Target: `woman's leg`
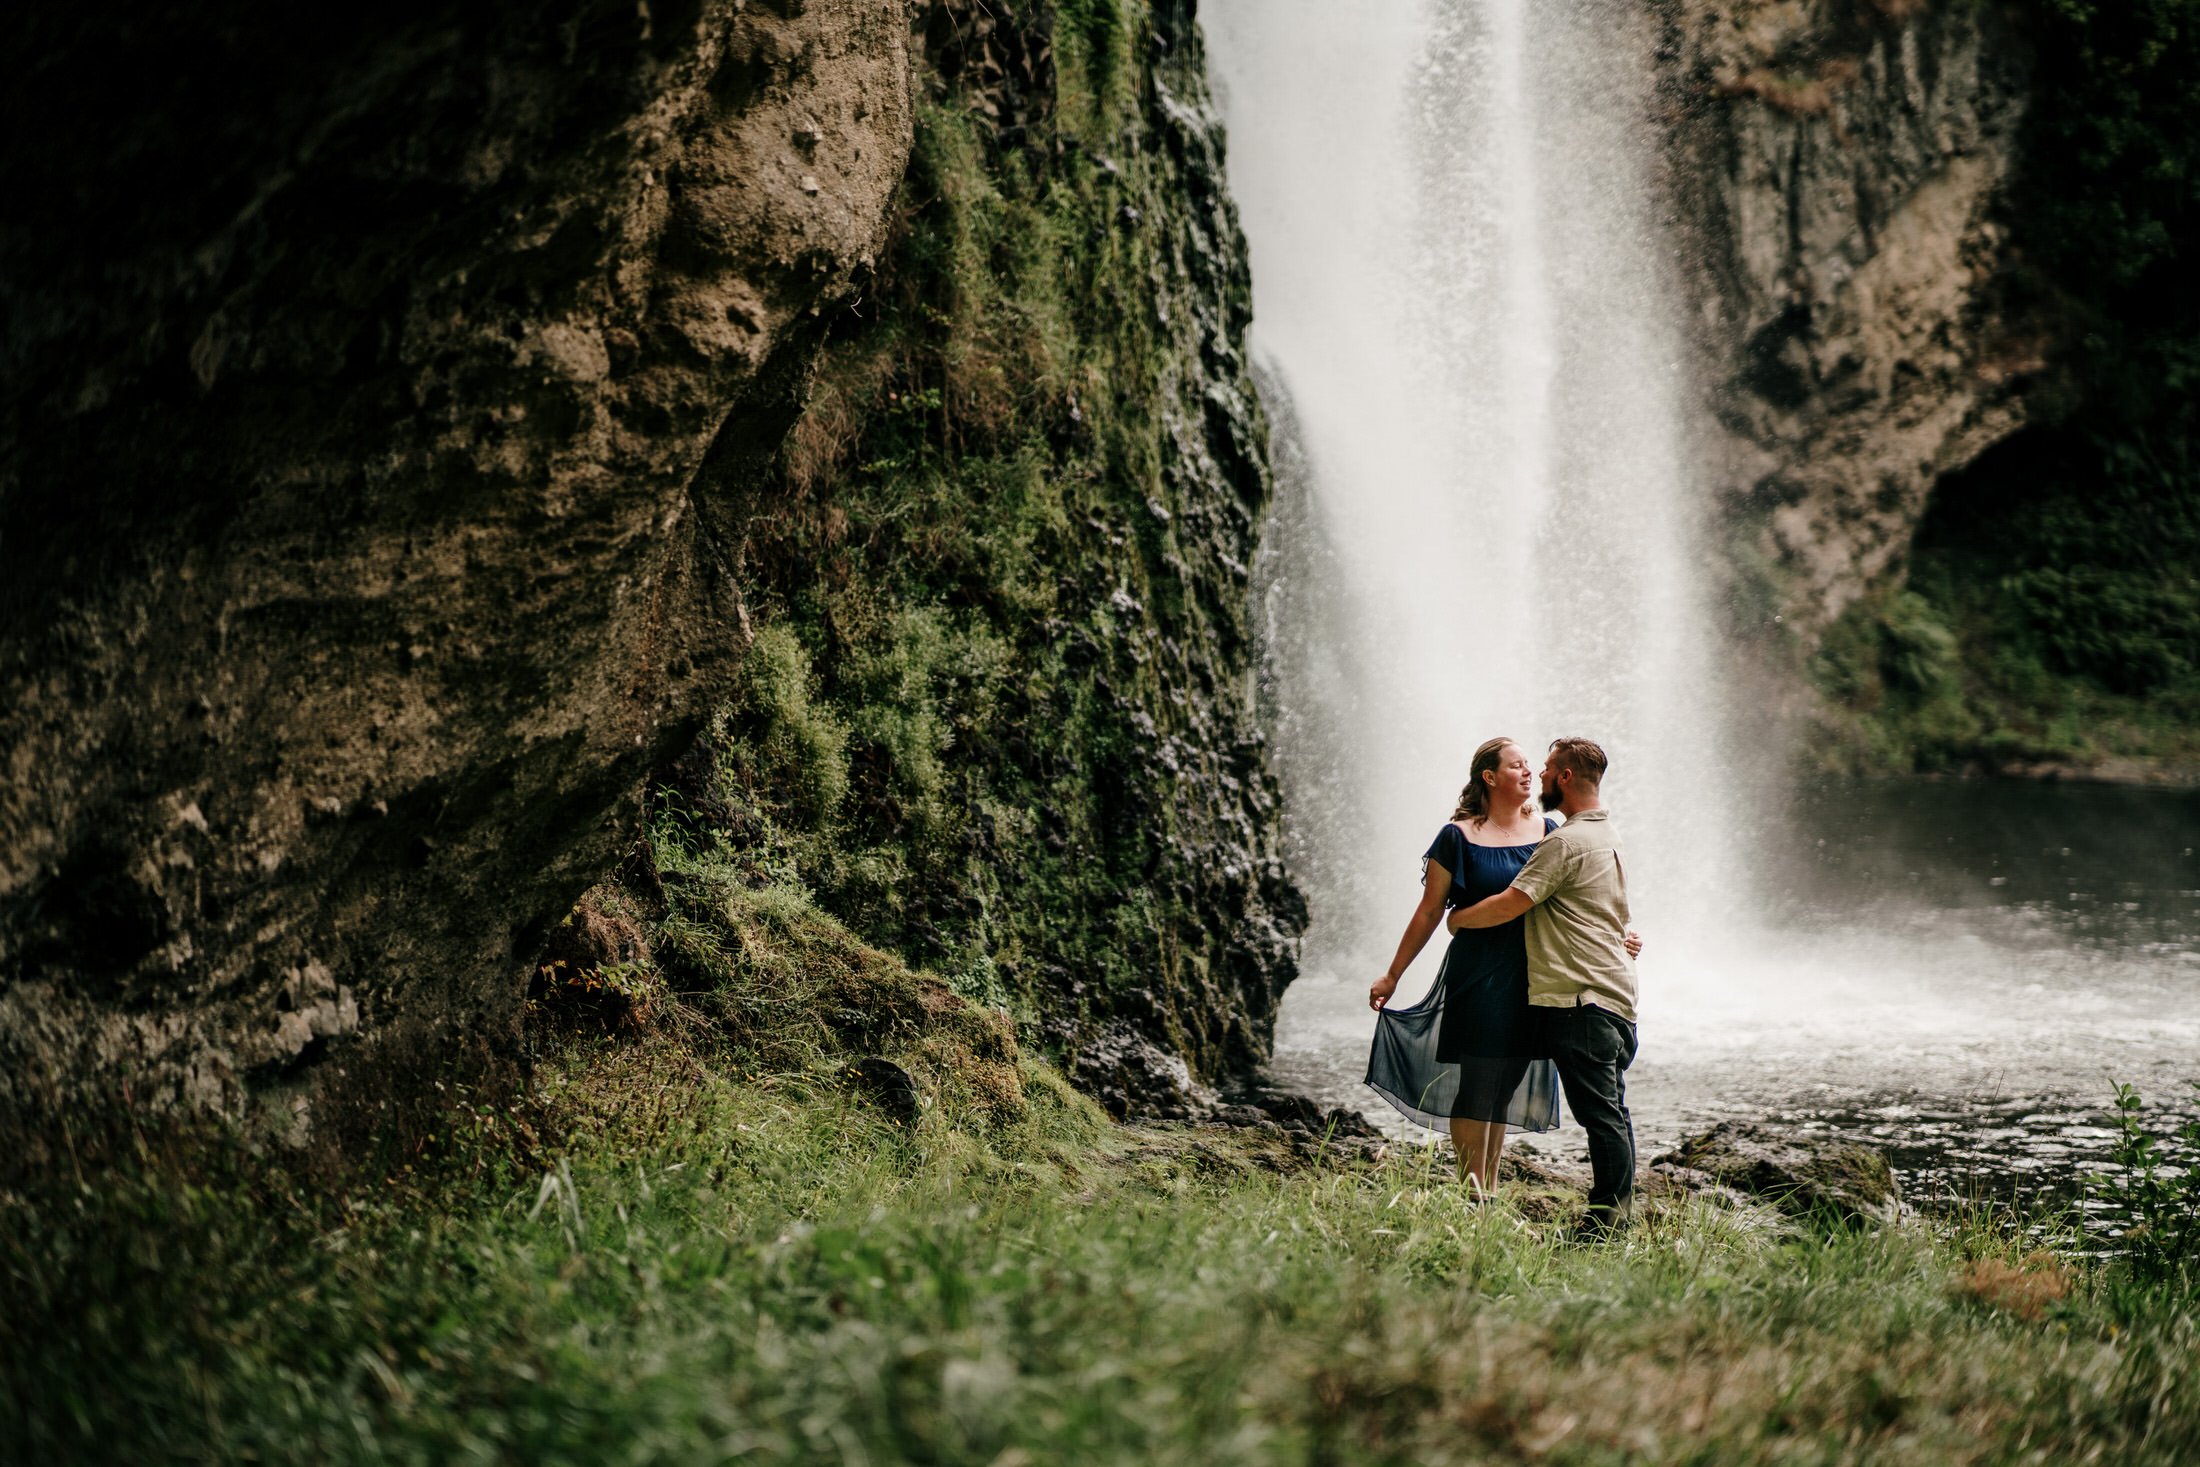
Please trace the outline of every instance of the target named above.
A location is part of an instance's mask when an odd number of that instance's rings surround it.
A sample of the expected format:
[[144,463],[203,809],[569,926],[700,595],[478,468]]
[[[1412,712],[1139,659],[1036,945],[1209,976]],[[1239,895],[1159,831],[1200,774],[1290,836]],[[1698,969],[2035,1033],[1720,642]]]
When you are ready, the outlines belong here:
[[1480,1175],[1485,1190],[1496,1187],[1499,1174],[1499,1165],[1504,1147],[1507,1129],[1504,1122],[1493,1122],[1484,1127],[1483,1149],[1481,1158]]
[[[1472,1118],[1455,1116],[1448,1119],[1461,1179],[1487,1191],[1494,1181],[1494,1170],[1485,1167],[1485,1158],[1489,1149],[1488,1137],[1493,1128],[1491,1124]],[[1494,1127],[1500,1138],[1497,1144],[1501,1149],[1504,1126],[1499,1124]]]

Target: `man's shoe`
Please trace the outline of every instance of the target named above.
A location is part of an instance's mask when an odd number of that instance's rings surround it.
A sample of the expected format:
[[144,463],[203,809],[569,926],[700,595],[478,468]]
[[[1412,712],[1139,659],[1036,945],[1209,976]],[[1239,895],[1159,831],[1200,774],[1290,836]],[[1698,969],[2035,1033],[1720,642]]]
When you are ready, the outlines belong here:
[[1570,1235],[1572,1241],[1585,1244],[1606,1242],[1625,1229],[1632,1223],[1632,1209],[1630,1203],[1621,1203],[1614,1207],[1593,1206],[1588,1209],[1574,1227]]

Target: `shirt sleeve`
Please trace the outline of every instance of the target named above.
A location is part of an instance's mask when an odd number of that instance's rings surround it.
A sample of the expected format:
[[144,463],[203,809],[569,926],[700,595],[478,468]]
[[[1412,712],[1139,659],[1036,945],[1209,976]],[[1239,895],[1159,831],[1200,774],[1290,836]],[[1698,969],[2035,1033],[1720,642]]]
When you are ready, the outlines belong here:
[[1462,838],[1456,826],[1447,823],[1440,831],[1424,855],[1424,861],[1434,861],[1445,870],[1455,883],[1459,883],[1461,870],[1460,851]]
[[1510,884],[1533,902],[1539,903],[1566,884],[1573,864],[1568,841],[1546,838],[1531,855]]

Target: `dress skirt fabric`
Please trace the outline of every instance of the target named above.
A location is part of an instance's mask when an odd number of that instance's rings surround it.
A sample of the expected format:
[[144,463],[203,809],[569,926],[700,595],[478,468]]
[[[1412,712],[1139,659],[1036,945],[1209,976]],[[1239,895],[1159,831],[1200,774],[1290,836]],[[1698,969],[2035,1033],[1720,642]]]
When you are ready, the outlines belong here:
[[[1554,1129],[1559,1121],[1559,1088],[1554,1064],[1539,1052],[1538,1031],[1528,1004],[1524,926],[1517,920],[1502,927],[1462,931],[1451,938],[1436,982],[1420,1003],[1379,1013],[1366,1082],[1403,1114],[1422,1125],[1443,1131],[1451,1118],[1468,1118],[1536,1132]],[[1449,824],[1426,855],[1454,876],[1447,906],[1467,905],[1503,890],[1536,847],[1477,847]]]

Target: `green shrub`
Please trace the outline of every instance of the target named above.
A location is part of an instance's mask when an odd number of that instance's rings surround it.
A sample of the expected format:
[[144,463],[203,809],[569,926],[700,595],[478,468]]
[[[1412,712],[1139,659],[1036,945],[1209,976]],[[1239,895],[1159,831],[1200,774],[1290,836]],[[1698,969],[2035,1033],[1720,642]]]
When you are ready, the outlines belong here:
[[2001,578],[1998,590],[2019,604],[2030,642],[2061,671],[2088,677],[2114,692],[2140,696],[2184,681],[2200,669],[2200,588],[2188,577],[2153,576],[2083,564],[2069,569],[2052,566],[2033,566]]
[[[2129,1084],[2118,1084],[2115,1105],[2116,1138],[2111,1151],[2115,1170],[2099,1174],[2090,1190],[2099,1210],[2096,1220],[2112,1229],[2120,1264],[2145,1285],[2188,1291],[2200,1288],[2200,1118],[2190,1119],[2173,1129],[2159,1132],[2149,1128],[2140,1094]],[[2200,1098],[2200,1082],[2194,1082],[2196,1098]]]
[[1889,686],[1923,699],[1951,690],[1956,676],[1956,641],[1952,632],[1941,622],[1933,607],[1917,594],[1905,591],[1893,596],[1879,615],[1879,668]]

